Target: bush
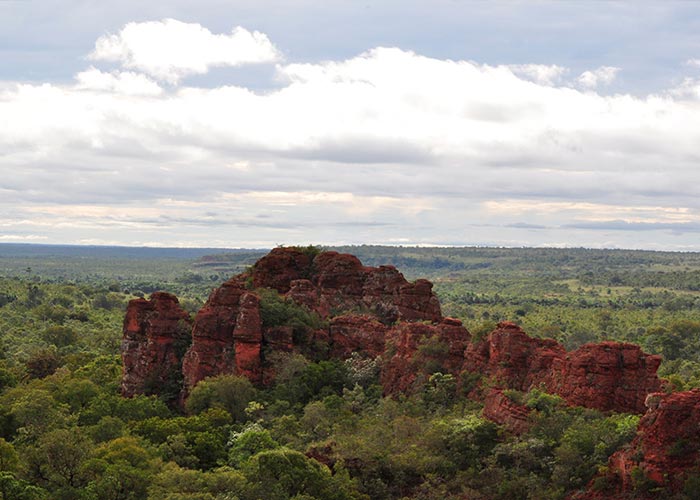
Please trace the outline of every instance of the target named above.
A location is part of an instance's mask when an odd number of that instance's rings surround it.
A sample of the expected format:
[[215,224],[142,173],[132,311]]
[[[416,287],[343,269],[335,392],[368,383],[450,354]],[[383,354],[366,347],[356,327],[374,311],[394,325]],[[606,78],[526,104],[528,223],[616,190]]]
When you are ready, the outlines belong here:
[[259,424],[255,424],[239,432],[232,432],[228,443],[229,448],[228,457],[229,464],[235,467],[239,468],[253,456],[262,451],[278,448],[279,444],[273,439],[269,431],[265,430]]
[[299,305],[291,300],[285,300],[276,290],[268,289],[258,289],[257,292],[260,297],[260,309],[261,319],[264,327],[286,326],[290,326],[294,328],[295,334],[300,334],[304,332],[308,329],[316,329],[320,327],[322,323],[318,315]]
[[326,396],[342,394],[343,388],[348,387],[347,369],[344,363],[337,361],[320,361],[322,362],[309,364],[286,382],[278,384],[273,391],[275,399],[288,401],[293,406],[301,407],[314,399],[321,399]]

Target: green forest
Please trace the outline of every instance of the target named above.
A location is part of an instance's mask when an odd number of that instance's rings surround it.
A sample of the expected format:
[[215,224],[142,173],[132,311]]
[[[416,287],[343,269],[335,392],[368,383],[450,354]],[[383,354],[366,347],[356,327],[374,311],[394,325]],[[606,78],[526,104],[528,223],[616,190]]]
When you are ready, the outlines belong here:
[[[605,489],[604,479],[593,479],[606,468],[609,456],[634,438],[639,417],[566,406],[561,398],[536,390],[526,393],[509,392],[508,397],[532,409],[530,431],[518,437],[482,417],[480,404],[454,392],[455,380],[436,371],[414,395],[384,398],[378,380],[380,358],[370,362],[354,356],[345,361],[326,359],[322,353],[288,353],[271,360],[278,375],[271,386],[255,387],[245,378],[228,375],[203,380],[192,392],[183,411],[156,396],[120,397],[122,323],[127,301],[161,290],[177,294],[184,308],[194,316],[214,287],[255,263],[266,250],[148,249],[6,245],[0,246],[0,500],[338,500],[561,499],[594,481],[594,487]],[[366,265],[394,264],[409,280],[425,277],[433,281],[445,315],[460,318],[475,338],[485,335],[502,319],[518,323],[532,336],[554,338],[571,350],[587,342],[609,339],[637,343],[647,352],[664,356],[659,372],[672,391],[700,387],[700,254],[625,250],[390,247],[356,246],[333,249],[354,254]],[[267,320],[311,327],[316,318],[272,295],[263,297]],[[687,477],[685,490],[671,498],[700,499],[700,475]],[[668,498],[642,475],[634,476],[636,492]]]

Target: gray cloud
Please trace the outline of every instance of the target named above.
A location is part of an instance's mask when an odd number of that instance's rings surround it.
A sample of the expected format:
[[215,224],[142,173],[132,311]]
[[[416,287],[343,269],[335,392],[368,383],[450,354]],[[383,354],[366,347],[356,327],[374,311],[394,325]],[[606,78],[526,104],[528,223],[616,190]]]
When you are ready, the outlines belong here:
[[638,222],[630,222],[618,220],[608,220],[610,221],[579,222],[565,225],[564,228],[615,231],[670,231],[681,234],[688,233],[696,233],[700,232],[700,222],[684,223],[660,223]]

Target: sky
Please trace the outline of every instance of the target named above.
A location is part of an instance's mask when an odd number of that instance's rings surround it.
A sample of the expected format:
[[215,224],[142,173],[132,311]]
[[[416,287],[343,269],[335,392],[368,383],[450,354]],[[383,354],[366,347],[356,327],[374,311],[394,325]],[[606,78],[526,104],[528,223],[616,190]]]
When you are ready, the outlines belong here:
[[265,247],[300,244],[458,245],[576,247],[700,251],[700,2],[590,1],[304,1],[177,1],[0,0],[0,242],[183,247]]

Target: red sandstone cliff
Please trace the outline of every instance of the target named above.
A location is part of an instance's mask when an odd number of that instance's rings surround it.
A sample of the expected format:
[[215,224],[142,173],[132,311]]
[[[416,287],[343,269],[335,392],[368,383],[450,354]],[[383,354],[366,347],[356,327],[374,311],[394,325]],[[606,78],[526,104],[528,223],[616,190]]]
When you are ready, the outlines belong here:
[[530,426],[529,415],[530,417],[530,409],[523,405],[514,402],[500,389],[492,388],[487,392],[484,403],[483,415],[490,420],[505,427],[511,432],[515,434],[521,434],[527,431]]
[[648,394],[662,390],[661,382],[656,374],[661,361],[660,356],[645,354],[638,345],[606,341],[593,344],[587,344],[570,353],[564,358],[557,358],[552,366],[552,372],[545,382],[548,392],[560,395],[571,405],[585,406],[602,410],[632,413],[643,413],[646,409],[644,402]]
[[[689,391],[668,394],[664,393],[650,394],[647,398],[648,411],[639,422],[637,436],[629,446],[615,453],[609,460],[609,472],[606,479],[607,487],[603,489],[598,488],[594,491],[592,482],[589,490],[573,497],[580,499],[616,499],[631,498],[665,498],[671,494],[682,490],[686,481],[690,475],[697,476],[700,459],[700,388]],[[652,494],[647,491],[652,486],[665,488],[663,493],[656,492]]]
[[[247,347],[234,345],[234,339],[238,336],[241,344],[254,344],[257,338],[257,351],[259,355],[260,340],[262,335],[259,314],[259,299],[247,290],[243,281],[234,277],[212,292],[208,300],[196,316],[192,336],[192,344],[183,361],[183,369],[185,385],[190,388],[204,378],[227,373],[235,373],[239,363],[236,357],[239,349],[246,359],[241,363],[241,368],[246,368],[247,374],[256,382],[260,381],[255,369],[249,371],[250,357]],[[235,331],[242,327],[247,331]],[[239,315],[244,317],[239,322]]]
[[381,382],[386,394],[395,394],[412,391],[416,381],[423,382],[433,373],[438,371],[458,376],[464,359],[464,353],[471,335],[462,325],[461,321],[447,317],[437,324],[411,323],[400,323],[386,333],[387,345],[384,354],[384,363],[381,374]]
[[123,372],[121,390],[123,396],[131,397],[136,394],[159,392],[180,372],[182,357],[189,342],[191,323],[188,313],[180,308],[178,300],[174,295],[162,292],[156,292],[151,295],[150,300],[136,299],[129,302],[123,326],[123,337],[121,347],[123,362]]
[[[243,374],[255,383],[268,382],[273,375],[265,370],[265,351],[290,351],[296,348],[293,329],[288,326],[263,327],[259,295],[249,288],[271,288],[329,322],[329,328],[308,334],[315,340],[329,344],[330,355],[337,358],[345,358],[355,351],[362,351],[372,358],[384,353],[385,338],[392,324],[398,321],[406,322],[417,321],[436,322],[441,320],[440,305],[429,281],[419,280],[411,284],[392,266],[366,267],[355,256],[333,252],[324,252],[317,255],[294,248],[276,248],[256,263],[249,272],[234,277],[213,291],[195,318],[191,346],[181,363],[186,392],[202,379],[225,373]],[[122,354],[124,361],[124,394],[129,396],[143,391],[144,381],[179,368],[180,358],[174,359],[169,351],[151,347],[147,353],[132,340],[133,331],[146,331],[135,327],[125,328]],[[154,335],[165,338],[173,335],[174,324],[164,322]],[[133,301],[127,312],[127,319],[135,317],[148,301]],[[164,299],[168,294],[154,294],[152,302],[159,303]],[[168,360],[160,366],[146,360],[159,358]]]
[[276,248],[256,263],[250,273],[254,288],[273,288],[300,304],[304,305],[326,317],[347,311],[370,312],[389,325],[399,319],[410,321],[439,321],[441,316],[439,301],[432,291],[432,283],[426,280],[419,280],[410,284],[394,266],[367,267],[363,265],[356,256],[331,251],[319,253],[313,260],[309,254],[294,248]]
[[478,373],[488,377],[497,387],[526,391],[535,387],[563,397],[569,405],[582,406],[607,411],[641,413],[645,410],[644,401],[649,393],[661,390],[662,385],[656,374],[660,361],[660,356],[646,354],[636,345],[609,341],[593,344],[587,344],[574,351],[568,352],[556,341],[548,339],[535,339],[527,336],[523,330],[513,323],[503,322],[480,343],[470,345],[465,352],[464,371]]
[[[173,371],[179,372],[181,363],[186,392],[204,378],[226,373],[242,374],[256,383],[268,382],[274,376],[265,365],[266,352],[311,348],[312,343],[322,344],[331,357],[344,359],[357,351],[374,358],[383,357],[381,380],[386,394],[409,392],[436,371],[452,374],[459,384],[469,373],[487,379],[494,388],[526,391],[534,387],[562,396],[568,403],[608,411],[643,412],[645,396],[662,388],[656,374],[660,359],[642,352],[636,345],[611,342],[589,344],[569,353],[555,340],[531,338],[517,325],[505,321],[478,343],[470,343],[470,334],[457,319],[443,318],[430,282],[422,279],[410,284],[393,266],[366,267],[354,256],[332,252],[312,253],[293,248],[278,248],[259,260],[249,272],[234,277],[213,291],[193,323],[192,344],[182,360],[174,346],[187,335],[188,317],[171,294],[157,293],[148,301],[141,299],[132,302],[127,312],[122,349],[124,362],[123,393],[128,396],[146,391],[149,381],[161,382]],[[282,295],[283,300],[292,301],[328,322],[326,327],[298,335],[291,326],[264,326],[261,314],[261,300],[255,288],[272,288]],[[492,399],[492,416],[498,422],[498,408],[507,408],[497,394],[479,394],[478,389],[473,395]]]
[[554,362],[565,357],[567,351],[557,342],[550,339],[539,339],[530,337],[516,324],[509,322],[500,322],[496,329],[487,335],[480,343],[470,344],[465,352],[463,370],[469,372],[479,373],[490,377],[498,387],[526,391],[539,385],[550,376]]

